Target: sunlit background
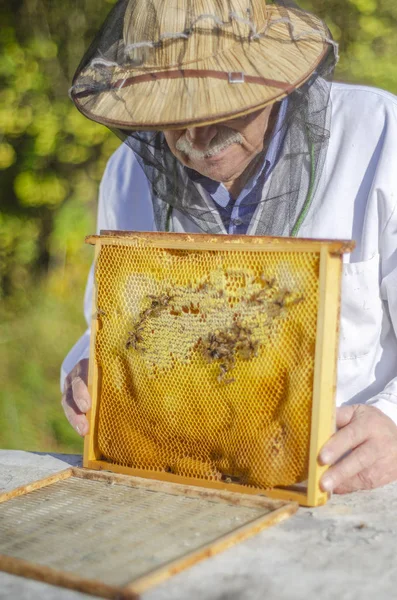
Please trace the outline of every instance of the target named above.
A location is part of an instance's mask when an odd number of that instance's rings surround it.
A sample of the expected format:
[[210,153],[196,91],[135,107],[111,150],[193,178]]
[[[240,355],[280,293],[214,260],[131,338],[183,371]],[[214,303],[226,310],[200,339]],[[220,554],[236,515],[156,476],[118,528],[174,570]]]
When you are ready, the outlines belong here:
[[[0,7],[0,447],[30,450],[79,452],[83,444],[65,420],[60,406],[59,369],[64,356],[83,331],[82,302],[86,275],[92,258],[92,249],[84,245],[84,236],[95,231],[96,202],[98,185],[107,160],[119,142],[106,128],[92,123],[79,114],[68,98],[68,90],[75,69],[84,52],[115,0],[3,0]],[[336,80],[364,83],[386,89],[397,94],[397,3],[393,0],[312,0],[300,4],[325,19],[340,47],[341,59],[336,74]]]

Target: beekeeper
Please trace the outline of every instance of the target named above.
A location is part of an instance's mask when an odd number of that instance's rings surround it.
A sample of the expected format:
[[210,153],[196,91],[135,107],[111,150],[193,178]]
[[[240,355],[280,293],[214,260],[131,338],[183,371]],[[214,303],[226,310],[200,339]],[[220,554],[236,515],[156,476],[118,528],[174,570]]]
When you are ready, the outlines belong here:
[[[79,67],[70,94],[81,113],[115,130],[124,141],[108,163],[100,188],[98,230],[137,230],[355,239],[356,248],[343,265],[342,301],[337,394],[337,432],[320,452],[319,462],[330,465],[322,480],[323,489],[341,493],[380,486],[397,479],[397,174],[396,162],[397,99],[386,91],[331,82],[338,49],[325,24],[313,15],[281,1],[270,4],[262,0],[119,0]],[[86,385],[89,338],[88,330],[66,357],[62,368],[63,408],[71,424],[83,436],[89,431],[85,414],[91,404]],[[93,280],[91,273],[87,288],[85,310],[89,323]]]

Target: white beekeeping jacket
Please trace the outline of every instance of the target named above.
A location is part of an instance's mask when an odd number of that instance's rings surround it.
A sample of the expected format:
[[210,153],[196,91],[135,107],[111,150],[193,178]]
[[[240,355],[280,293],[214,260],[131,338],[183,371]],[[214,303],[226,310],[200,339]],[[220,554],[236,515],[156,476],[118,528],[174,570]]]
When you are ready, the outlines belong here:
[[[354,253],[345,256],[343,270],[341,321],[336,405],[363,403],[373,404],[397,422],[397,122],[397,98],[386,92],[368,87],[333,84],[331,93],[332,111],[331,134],[327,158],[314,203],[299,233],[300,237],[354,239],[357,245]],[[132,151],[123,144],[109,160],[100,188],[98,220],[98,230],[127,230],[150,231],[154,229],[154,219],[148,183]],[[66,375],[80,359],[89,357],[89,334],[88,330],[68,354],[62,366],[62,386]],[[197,231],[189,219],[174,210],[171,228],[176,232]],[[86,292],[85,305],[86,318],[90,323],[93,278],[91,270]],[[246,233],[255,235],[255,217]]]

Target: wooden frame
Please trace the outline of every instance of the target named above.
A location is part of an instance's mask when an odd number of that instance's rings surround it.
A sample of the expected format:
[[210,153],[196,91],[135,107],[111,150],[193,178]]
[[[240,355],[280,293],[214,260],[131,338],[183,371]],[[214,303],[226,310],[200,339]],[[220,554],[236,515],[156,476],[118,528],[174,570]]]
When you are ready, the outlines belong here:
[[121,587],[78,576],[70,572],[62,571],[32,562],[0,554],[0,570],[15,575],[37,580],[46,583],[105,598],[123,600],[135,600],[142,593],[172,576],[191,566],[224,550],[293,515],[298,508],[298,504],[271,500],[265,497],[255,497],[227,492],[208,490],[200,488],[135,478],[130,476],[103,473],[77,468],[70,468],[57,474],[0,495],[0,504],[73,477],[103,482],[104,484],[119,485],[137,488],[142,488],[151,492],[161,492],[175,496],[183,496],[207,501],[270,511],[234,529],[210,543],[188,553],[182,557],[172,561]]
[[[96,470],[106,470],[150,479],[155,478],[162,481],[249,494],[266,494],[270,497],[292,501],[296,501],[303,506],[315,506],[324,504],[329,497],[328,493],[321,491],[319,481],[326,468],[319,465],[317,458],[322,447],[335,430],[335,416],[334,402],[336,383],[336,361],[338,341],[342,255],[353,250],[355,243],[351,241],[261,237],[247,236],[211,236],[200,234],[183,234],[161,233],[102,231],[100,236],[89,236],[86,241],[96,246],[95,253],[96,261],[103,246],[114,245],[148,246],[155,248],[172,248],[196,250],[230,250],[268,252],[311,252],[320,254],[319,296],[312,408],[311,435],[308,476],[307,484],[269,490],[247,487],[238,484],[214,481],[206,481],[174,475],[169,473],[156,473],[112,464],[103,459],[95,443],[98,390],[101,374],[94,361],[90,360],[89,379],[89,389],[92,400],[92,408],[88,416],[90,428],[85,440],[84,453],[84,467]],[[93,356],[98,322],[95,316],[92,321],[91,348],[91,356]],[[96,315],[96,301],[94,293],[92,314]]]

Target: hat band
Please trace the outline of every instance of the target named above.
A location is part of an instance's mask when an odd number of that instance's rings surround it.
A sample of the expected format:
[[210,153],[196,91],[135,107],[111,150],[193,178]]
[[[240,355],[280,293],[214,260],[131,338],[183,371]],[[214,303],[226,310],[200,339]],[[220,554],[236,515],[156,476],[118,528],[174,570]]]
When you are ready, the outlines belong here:
[[[281,89],[287,93],[291,93],[296,87],[288,83],[262,77],[247,75],[241,72],[223,72],[212,70],[181,70],[163,71],[154,73],[138,75],[124,79],[120,79],[100,91],[118,90],[127,87],[142,83],[170,79],[195,78],[210,78],[227,81],[231,84],[240,84],[244,83],[260,85]],[[74,94],[74,98],[82,98],[90,96],[95,90],[91,88]]]

